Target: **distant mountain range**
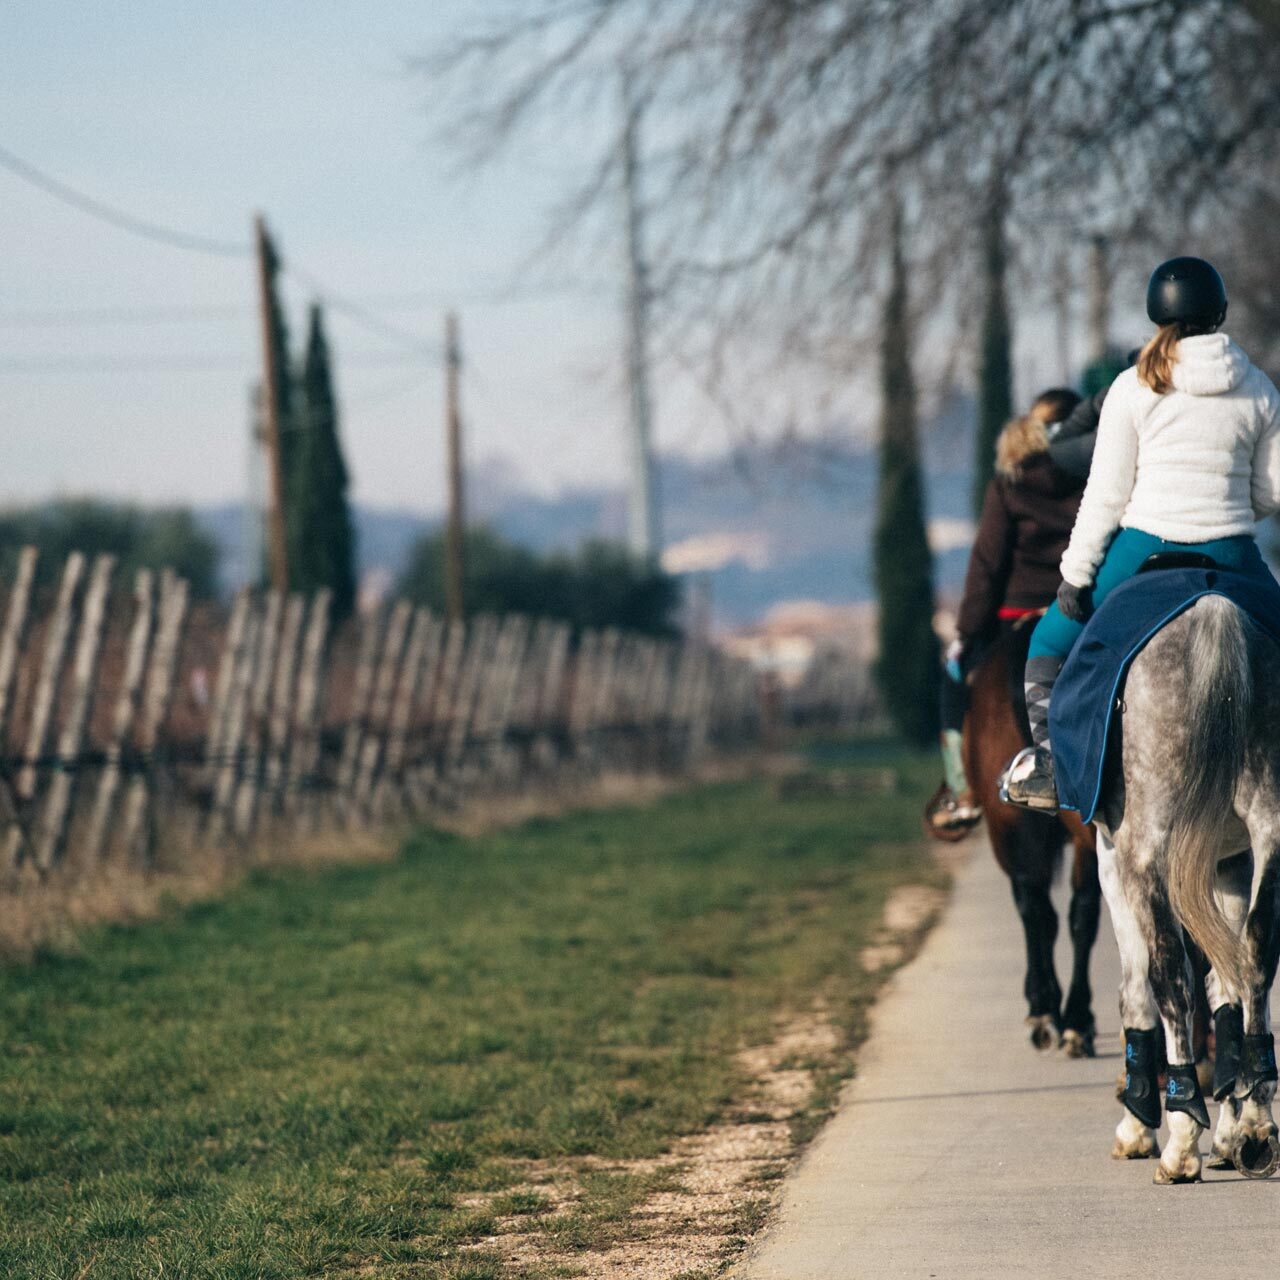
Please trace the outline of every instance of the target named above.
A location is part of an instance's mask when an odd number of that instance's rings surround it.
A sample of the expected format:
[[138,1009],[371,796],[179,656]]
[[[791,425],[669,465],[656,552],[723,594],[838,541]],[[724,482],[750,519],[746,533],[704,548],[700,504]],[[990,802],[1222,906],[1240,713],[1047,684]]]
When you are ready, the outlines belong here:
[[[666,564],[674,570],[708,573],[715,617],[720,625],[741,625],[787,600],[810,599],[838,605],[860,602],[873,597],[870,554],[875,511],[877,461],[874,447],[856,442],[849,432],[833,432],[745,446],[712,461],[663,456],[659,469]],[[474,515],[509,538],[539,550],[571,549],[589,537],[621,539],[625,525],[624,496],[620,490],[582,487],[548,498],[525,492],[504,466],[481,467],[471,477],[468,502]],[[939,590],[954,593],[962,580],[971,531],[971,457],[975,415],[972,399],[957,393],[922,427],[930,524]],[[402,570],[413,542],[437,522],[401,511],[356,507],[361,572],[394,577]],[[198,511],[199,520],[223,547],[223,575],[230,585],[248,577],[248,529],[243,506],[234,504]]]

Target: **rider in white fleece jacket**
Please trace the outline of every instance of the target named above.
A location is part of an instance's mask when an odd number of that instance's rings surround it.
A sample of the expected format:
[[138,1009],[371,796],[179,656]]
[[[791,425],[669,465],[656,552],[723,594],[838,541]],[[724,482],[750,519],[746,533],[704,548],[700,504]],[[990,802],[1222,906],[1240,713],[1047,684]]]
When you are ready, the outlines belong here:
[[1219,328],[1227,310],[1225,287],[1214,267],[1200,259],[1178,257],[1156,268],[1148,289],[1148,315],[1160,327],[1133,367],[1117,377],[1105,399],[1088,481],[1061,568],[1063,582],[1056,600],[1032,633],[1026,670],[1026,694],[1033,744],[1013,759],[1002,778],[1002,795],[1011,802],[1050,813],[1058,808],[1048,728],[1049,700],[1058,672],[1090,613],[1113,588],[1136,573],[1149,556],[1160,551],[1195,551],[1236,572],[1270,576],[1252,535],[1255,522],[1280,510],[1280,391]]
[[1091,587],[1116,529],[1134,528],[1170,542],[1197,544],[1251,533],[1257,521],[1280,510],[1280,394],[1270,380],[1225,333],[1212,333],[1180,339],[1171,375],[1173,390],[1162,396],[1142,383],[1135,367],[1120,374],[1110,388],[1102,413],[1088,482],[1061,568],[1063,580],[1079,588]]

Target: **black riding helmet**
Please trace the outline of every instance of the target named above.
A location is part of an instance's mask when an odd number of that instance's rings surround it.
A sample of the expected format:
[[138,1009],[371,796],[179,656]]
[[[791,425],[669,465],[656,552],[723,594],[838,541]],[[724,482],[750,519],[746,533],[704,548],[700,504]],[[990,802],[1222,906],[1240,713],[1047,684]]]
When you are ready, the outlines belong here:
[[1179,323],[1184,334],[1209,333],[1217,329],[1225,319],[1228,303],[1225,285],[1218,271],[1207,261],[1193,257],[1177,257],[1162,263],[1151,275],[1147,295],[1147,314],[1156,325]]

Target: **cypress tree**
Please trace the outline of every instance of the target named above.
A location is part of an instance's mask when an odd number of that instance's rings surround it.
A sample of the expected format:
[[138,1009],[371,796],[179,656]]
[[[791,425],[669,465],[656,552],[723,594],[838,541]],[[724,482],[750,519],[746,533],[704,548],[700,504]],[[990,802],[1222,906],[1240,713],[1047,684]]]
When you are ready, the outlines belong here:
[[895,209],[892,222],[890,287],[884,304],[881,340],[881,407],[878,510],[874,541],[874,567],[879,606],[879,653],[876,678],[888,711],[897,731],[914,743],[925,745],[938,731],[939,648],[931,625],[934,605],[931,556],[927,538],[917,424],[916,392],[912,367],[908,287],[900,209]]
[[341,447],[329,352],[320,305],[311,305],[306,351],[294,401],[286,500],[291,590],[310,593],[327,586],[333,593],[333,618],[340,621],[354,610],[356,588],[354,531],[347,495],[349,477]]
[[1006,234],[1006,208],[1003,190],[998,187],[990,202],[984,235],[983,260],[984,294],[980,357],[978,423],[974,472],[973,504],[975,513],[980,513],[987,485],[993,475],[996,439],[1013,414],[1012,369],[1012,331],[1007,294],[1008,248]]

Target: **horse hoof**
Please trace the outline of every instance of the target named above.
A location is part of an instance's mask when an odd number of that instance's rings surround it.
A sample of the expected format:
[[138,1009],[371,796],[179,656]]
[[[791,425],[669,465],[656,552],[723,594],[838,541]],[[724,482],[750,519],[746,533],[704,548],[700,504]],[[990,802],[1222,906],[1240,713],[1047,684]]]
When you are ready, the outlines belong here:
[[1114,1143],[1111,1155],[1111,1159],[1129,1161],[1136,1160],[1155,1159],[1159,1157],[1160,1153],[1158,1146],[1153,1141],[1149,1147],[1127,1147],[1118,1140]]
[[1235,1167],[1233,1155],[1215,1147],[1206,1161],[1206,1167],[1212,1170],[1219,1171],[1229,1170]]
[[1114,1160],[1136,1160],[1154,1158],[1161,1154],[1157,1141],[1155,1130],[1145,1125],[1136,1117],[1126,1110],[1115,1130],[1115,1140],[1111,1154]]
[[1040,1052],[1045,1052],[1053,1048],[1057,1042],[1057,1036],[1052,1017],[1048,1015],[1029,1016],[1026,1023],[1030,1029],[1030,1042],[1035,1049]]
[[1082,1032],[1067,1028],[1063,1033],[1061,1039],[1061,1046],[1067,1057],[1074,1059],[1087,1058],[1092,1058],[1096,1056],[1093,1032]]
[[1200,1161],[1197,1156],[1188,1156],[1181,1161],[1176,1168],[1171,1170],[1163,1163],[1158,1164],[1153,1177],[1153,1184],[1158,1185],[1177,1185],[1197,1183],[1202,1181]]
[[1262,1139],[1248,1137],[1241,1139],[1232,1155],[1232,1161],[1237,1171],[1245,1177],[1252,1179],[1264,1179],[1272,1177],[1280,1166],[1280,1142],[1274,1134]]
[[1127,1142],[1117,1136],[1110,1155],[1113,1160],[1141,1160],[1158,1158],[1161,1153],[1153,1132],[1148,1129],[1141,1137],[1134,1141]]

